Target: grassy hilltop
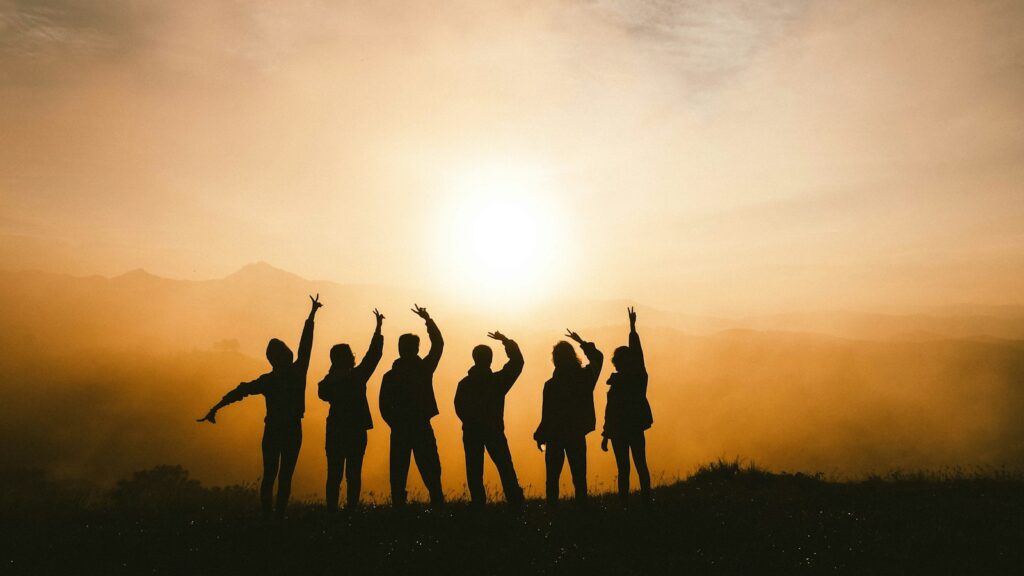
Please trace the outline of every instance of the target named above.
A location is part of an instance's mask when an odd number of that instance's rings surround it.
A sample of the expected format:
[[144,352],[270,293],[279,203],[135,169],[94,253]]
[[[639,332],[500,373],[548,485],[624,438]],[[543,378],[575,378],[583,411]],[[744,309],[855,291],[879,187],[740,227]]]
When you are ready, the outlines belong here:
[[772,473],[731,461],[707,465],[684,481],[656,489],[653,505],[633,501],[624,508],[613,495],[601,495],[583,510],[566,501],[555,511],[531,500],[522,512],[514,513],[497,504],[476,512],[458,500],[439,512],[413,505],[403,513],[382,505],[330,516],[317,503],[295,503],[283,525],[256,519],[256,495],[249,487],[204,488],[179,467],[162,467],[138,473],[109,492],[51,482],[41,475],[7,475],[3,484],[2,559],[4,574],[537,574],[826,573],[863,574],[1019,574],[1024,567],[1024,478],[1003,472],[892,475],[845,482],[827,481],[819,475]]

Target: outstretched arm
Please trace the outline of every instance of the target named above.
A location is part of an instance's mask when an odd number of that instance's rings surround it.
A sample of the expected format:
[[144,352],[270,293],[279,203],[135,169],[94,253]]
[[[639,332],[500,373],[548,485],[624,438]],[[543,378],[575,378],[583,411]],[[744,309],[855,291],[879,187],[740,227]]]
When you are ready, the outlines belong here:
[[412,311],[422,318],[425,322],[431,346],[429,352],[424,358],[425,365],[432,372],[436,369],[443,351],[444,343],[442,336],[436,324],[425,308],[419,306],[414,304]]
[[367,351],[359,365],[354,369],[358,378],[365,384],[377,367],[382,356],[383,347],[382,324],[385,317],[376,309],[373,310],[376,320],[376,327]]
[[307,372],[310,360],[313,339],[314,321],[317,310],[324,305],[319,300],[319,293],[315,297],[310,295],[311,304],[311,308],[308,316],[304,324],[297,355],[296,366],[303,376]]
[[488,334],[488,337],[502,342],[506,353],[509,359],[502,369],[498,373],[498,380],[502,387],[503,392],[506,393],[510,390],[522,372],[524,364],[524,359],[518,344],[501,333],[497,331]]
[[239,401],[248,395],[258,394],[262,392],[262,387],[261,378],[253,381],[240,383],[236,388],[224,395],[222,399],[210,409],[204,417],[196,420],[202,422],[207,421],[213,424],[216,424],[216,413],[225,406]]

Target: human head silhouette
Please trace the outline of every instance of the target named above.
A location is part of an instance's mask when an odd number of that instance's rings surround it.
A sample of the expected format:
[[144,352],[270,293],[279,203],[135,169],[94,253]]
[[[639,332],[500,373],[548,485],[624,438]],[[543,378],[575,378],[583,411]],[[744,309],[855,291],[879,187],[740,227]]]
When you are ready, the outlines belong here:
[[330,351],[330,356],[332,367],[336,367],[339,369],[351,369],[355,364],[355,359],[350,347],[348,344],[342,343],[332,347]]
[[621,346],[616,348],[612,357],[612,363],[616,370],[622,372],[627,371],[633,367],[633,359],[632,350],[626,346]]
[[485,345],[478,345],[472,349],[472,357],[476,366],[484,368],[490,368],[493,357],[493,353],[490,347]]
[[563,368],[570,368],[575,367],[577,368],[581,366],[581,362],[577,355],[575,350],[571,344],[565,341],[560,341],[553,347],[552,356],[552,360],[556,369]]
[[285,368],[291,365],[293,361],[293,354],[289,347],[281,340],[274,338],[269,341],[266,350],[266,356],[273,369],[277,370]]
[[418,335],[409,333],[399,336],[398,343],[399,356],[406,359],[418,357],[420,339]]

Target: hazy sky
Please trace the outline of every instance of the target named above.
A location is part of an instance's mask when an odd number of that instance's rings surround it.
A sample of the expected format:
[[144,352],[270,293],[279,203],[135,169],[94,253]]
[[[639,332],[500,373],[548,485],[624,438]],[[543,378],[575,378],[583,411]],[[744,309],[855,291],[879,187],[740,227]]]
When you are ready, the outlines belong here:
[[116,1],[0,2],[0,266],[112,275],[138,267],[176,278],[222,277],[248,262],[264,260],[307,277],[480,292],[501,285],[509,295],[628,297],[677,310],[738,312],[818,308],[1024,302],[1024,4],[1017,2],[614,2],[176,2]]

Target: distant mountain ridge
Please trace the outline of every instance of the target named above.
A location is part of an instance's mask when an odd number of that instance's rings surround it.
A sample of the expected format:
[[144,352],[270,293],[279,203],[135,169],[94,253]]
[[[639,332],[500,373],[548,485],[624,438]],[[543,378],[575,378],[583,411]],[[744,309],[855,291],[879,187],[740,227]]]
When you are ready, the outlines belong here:
[[[12,463],[107,479],[162,462],[175,461],[216,482],[247,482],[259,475],[258,442],[264,406],[252,400],[233,408],[213,430],[193,421],[231,387],[268,369],[263,350],[273,336],[295,347],[310,304],[306,295],[319,292],[325,306],[318,316],[307,394],[306,441],[296,490],[308,493],[322,488],[324,403],[316,398],[316,384],[329,368],[329,347],[346,341],[361,358],[374,325],[371,310],[376,306],[386,314],[384,359],[367,386],[375,419],[380,378],[397,354],[397,337],[405,331],[423,335],[423,322],[408,310],[413,302],[428,306],[447,342],[434,382],[441,414],[435,419],[447,487],[461,486],[464,462],[452,402],[455,386],[470,367],[472,346],[491,343],[485,333],[499,329],[519,341],[527,362],[521,378],[507,398],[506,424],[513,453],[522,461],[522,479],[543,486],[542,461],[530,439],[539,417],[543,384],[551,376],[551,348],[571,327],[595,342],[607,358],[594,397],[601,420],[614,347],[627,343],[626,301],[559,300],[522,313],[473,308],[445,295],[404,288],[351,285],[309,280],[265,263],[254,263],[218,280],[172,280],[137,270],[111,278],[0,271],[0,434],[19,441],[0,444],[0,467]],[[1017,317],[880,315],[845,313],[769,316],[731,320],[667,312],[639,305],[640,328],[651,378],[649,392],[655,420],[648,443],[654,469],[669,474],[718,457],[741,455],[777,468],[859,472],[882,469],[1001,463],[1024,468],[1024,428],[1018,415],[1024,408],[1024,342]],[[367,458],[366,486],[380,491],[386,484],[386,426],[375,428]],[[613,461],[593,445],[594,474],[609,479]],[[495,364],[505,362],[500,348],[495,348]]]
[[[415,301],[470,323],[500,322],[529,329],[564,330],[564,326],[587,327],[616,326],[624,322],[622,311],[626,305],[635,305],[648,326],[660,326],[693,334],[711,334],[730,329],[812,333],[845,338],[873,340],[989,339],[1024,340],[1024,307],[947,307],[930,314],[920,311],[905,314],[844,311],[814,311],[729,318],[698,315],[662,310],[628,300],[597,300],[559,299],[542,302],[523,313],[462,307],[460,300],[435,292],[388,286],[341,284],[337,282],[307,279],[263,261],[251,263],[220,279],[200,280],[169,279],[138,269],[110,278],[99,276],[74,276],[54,273],[0,271],[0,296],[7,305],[7,312],[0,314],[0,323],[16,323],[54,327],[55,317],[47,320],[43,316],[83,319],[82,309],[91,309],[119,324],[121,331],[131,332],[129,319],[119,320],[124,309],[131,309],[150,318],[164,317],[169,310],[187,309],[195,318],[183,318],[177,311],[166,318],[177,335],[204,341],[204,317],[236,316],[243,327],[256,329],[245,310],[259,310],[270,316],[268,329],[288,325],[288,316],[277,317],[273,310],[301,309],[306,293],[321,292],[331,316],[346,322],[377,306],[386,311],[404,311]],[[178,343],[189,347],[187,339]]]

